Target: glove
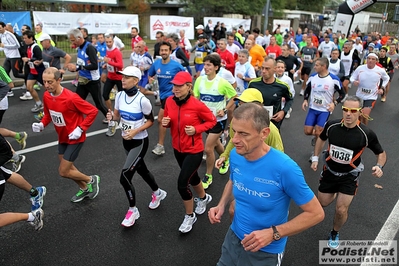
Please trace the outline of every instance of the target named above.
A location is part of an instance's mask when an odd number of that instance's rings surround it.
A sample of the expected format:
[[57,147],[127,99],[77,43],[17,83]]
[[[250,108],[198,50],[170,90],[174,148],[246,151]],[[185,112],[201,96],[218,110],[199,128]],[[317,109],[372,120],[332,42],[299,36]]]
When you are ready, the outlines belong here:
[[34,123],[32,124],[32,128],[33,132],[38,133],[44,130],[44,126],[42,122],[38,123]]
[[82,134],[83,131],[79,126],[75,128],[73,132],[68,135],[69,139],[71,140],[75,140],[80,138]]

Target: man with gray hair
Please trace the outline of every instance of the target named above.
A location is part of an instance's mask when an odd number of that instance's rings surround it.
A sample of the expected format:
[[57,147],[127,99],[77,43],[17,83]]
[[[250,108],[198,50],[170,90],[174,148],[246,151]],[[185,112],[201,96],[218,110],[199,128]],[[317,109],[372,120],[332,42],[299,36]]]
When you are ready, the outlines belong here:
[[[107,109],[104,104],[102,99],[101,92],[100,76],[99,73],[98,64],[97,49],[90,43],[85,40],[80,30],[78,29],[71,29],[67,34],[72,44],[78,48],[77,55],[77,64],[70,63],[65,67],[71,72],[79,72],[78,84],[76,92],[81,98],[85,100],[90,92],[97,108],[99,110],[103,113],[104,117],[106,117]],[[108,120],[104,119],[102,123],[108,123]]]
[[248,88],[248,84],[252,79],[256,78],[256,73],[254,68],[248,60],[249,58],[249,54],[248,50],[244,49],[240,49],[238,53],[238,61],[236,62],[235,69],[235,77],[237,84],[237,95],[240,96],[243,91]]

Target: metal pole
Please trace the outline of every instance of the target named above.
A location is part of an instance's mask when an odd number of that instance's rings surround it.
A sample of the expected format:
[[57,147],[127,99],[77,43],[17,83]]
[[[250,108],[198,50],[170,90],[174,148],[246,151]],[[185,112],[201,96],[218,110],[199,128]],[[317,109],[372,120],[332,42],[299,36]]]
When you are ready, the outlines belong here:
[[[386,20],[387,20],[387,17],[386,17],[382,24],[381,36],[382,35],[386,34],[384,33]],[[388,4],[387,2],[386,5],[385,10],[383,15],[386,15],[387,14]]]
[[267,28],[268,30],[268,22],[269,16],[270,4],[270,0],[267,0],[265,10],[266,8],[265,13],[264,28],[264,32]]

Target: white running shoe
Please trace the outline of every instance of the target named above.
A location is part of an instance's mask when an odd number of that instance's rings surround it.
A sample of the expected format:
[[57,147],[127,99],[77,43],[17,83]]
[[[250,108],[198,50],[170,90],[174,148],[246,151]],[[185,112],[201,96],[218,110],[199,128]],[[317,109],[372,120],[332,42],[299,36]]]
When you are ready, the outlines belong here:
[[187,215],[186,213],[184,220],[182,224],[180,225],[179,230],[182,233],[186,233],[190,232],[194,223],[196,222],[197,218],[195,213],[193,213],[193,216]]
[[128,210],[125,216],[125,218],[122,222],[121,225],[125,227],[129,227],[133,226],[135,222],[140,216],[140,214],[137,208],[136,207],[134,211]]
[[291,115],[292,109],[293,108],[290,108],[285,117],[287,119],[289,119]]
[[155,155],[160,155],[165,154],[165,150],[164,146],[163,146],[159,144],[157,144],[152,151],[152,153],[157,154]]
[[24,101],[28,100],[32,100],[33,98],[28,90],[27,92],[26,90],[26,93],[19,97],[20,99]]
[[301,90],[299,95],[302,96],[304,95],[304,91],[306,90],[302,89]]
[[149,204],[149,208],[151,209],[155,209],[159,207],[160,203],[160,201],[166,198],[167,194],[167,192],[161,189],[159,189],[160,193],[159,195],[155,195],[155,193],[152,193],[152,199],[150,203]]
[[197,205],[195,209],[195,213],[199,215],[203,214],[206,210],[206,205],[212,201],[212,196],[208,194],[206,194],[206,196],[204,200],[203,200],[199,198],[195,198],[196,203],[197,202],[196,206]]

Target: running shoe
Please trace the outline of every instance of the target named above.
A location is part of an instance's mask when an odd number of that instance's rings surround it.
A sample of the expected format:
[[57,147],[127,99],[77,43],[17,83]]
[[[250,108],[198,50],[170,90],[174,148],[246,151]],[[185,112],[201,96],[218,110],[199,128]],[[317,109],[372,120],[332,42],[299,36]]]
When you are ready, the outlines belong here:
[[304,91],[306,90],[302,89],[300,90],[300,94],[298,95],[303,96],[304,95]]
[[381,98],[381,102],[385,102],[386,101],[386,97],[384,96],[382,97]]
[[[110,121],[108,124],[108,131],[106,132],[106,136],[111,137],[115,135],[117,127],[118,127],[118,122],[116,121]],[[114,125],[109,125],[112,124]]]
[[287,119],[289,119],[292,111],[292,108],[290,108],[285,117]]
[[44,112],[42,111],[38,113],[39,114],[34,115],[34,117],[37,121],[41,122],[42,119],[44,115]]
[[109,95],[109,99],[112,101],[116,99],[115,98],[117,91],[113,88],[112,88]]
[[43,223],[44,211],[41,209],[39,209],[35,211],[30,212],[32,213],[34,217],[34,221],[30,222],[31,225],[34,226],[34,227],[36,231],[40,231],[43,227]]
[[187,233],[191,231],[192,229],[193,224],[196,222],[197,218],[195,213],[193,213],[192,216],[186,214],[184,220],[182,224],[180,225],[179,230],[182,233]]
[[124,219],[121,224],[121,225],[125,227],[129,227],[133,226],[135,222],[140,216],[140,214],[137,208],[135,208],[135,211],[133,211],[129,209],[126,214]]
[[151,209],[155,209],[159,207],[160,203],[160,201],[166,198],[167,194],[167,192],[161,189],[159,189],[160,193],[159,195],[155,195],[154,191],[152,194],[152,199],[150,203],[149,204],[149,208]]
[[223,132],[220,137],[220,141],[224,147],[225,145],[226,147],[227,140],[227,136],[224,131]]
[[100,176],[96,175],[92,175],[91,178],[92,178],[92,182],[88,184],[87,184],[90,191],[89,196],[90,199],[92,199],[96,198],[99,192],[99,190]]
[[7,97],[13,97],[14,95],[15,94],[11,91],[10,90],[7,94]]
[[32,107],[31,112],[36,113],[41,111],[42,109],[43,111],[43,104],[37,105],[39,104],[35,104],[33,108]]
[[38,84],[36,84],[32,87],[37,91],[40,91],[41,88],[40,87]]
[[105,117],[102,121],[103,124],[108,124],[109,122]]
[[[79,190],[71,199],[72,202],[76,203],[82,201],[84,198],[89,197],[90,192],[88,188],[86,191],[85,191],[81,189],[79,189]],[[88,187],[89,189],[89,185],[88,183]]]
[[23,155],[18,155],[18,159],[19,160],[15,161],[12,159],[8,162],[6,168],[12,171],[13,172],[18,173],[20,170],[23,162],[24,163],[26,159],[27,158]]
[[330,234],[328,242],[328,246],[335,249],[339,247],[339,233],[338,233],[334,236],[331,231]]
[[152,151],[152,153],[157,154],[155,155],[160,155],[165,154],[165,150],[164,146],[163,146],[159,144],[157,144]]
[[209,174],[205,174],[205,175],[202,181],[203,188],[206,189],[211,185],[213,180],[213,176]]
[[43,199],[46,194],[46,187],[42,186],[40,187],[36,187],[37,191],[38,191],[38,195],[30,198],[32,204],[31,211],[33,212],[41,208],[42,208],[43,204]]
[[220,168],[219,170],[219,174],[223,175],[227,173],[229,168],[229,160],[226,160]]
[[21,101],[22,100],[24,101],[28,100],[32,100],[33,98],[30,93],[29,91],[25,91],[27,92],[25,93],[21,96],[19,97]]
[[207,157],[205,152],[204,151],[202,158],[204,160],[206,160]]
[[203,214],[206,210],[206,206],[212,201],[212,196],[206,193],[205,199],[195,198],[196,204],[195,213],[199,215]]
[[25,132],[19,132],[19,138],[18,138],[15,140],[19,143],[20,147],[21,150],[25,148],[26,146],[26,140],[28,136],[29,135]]

